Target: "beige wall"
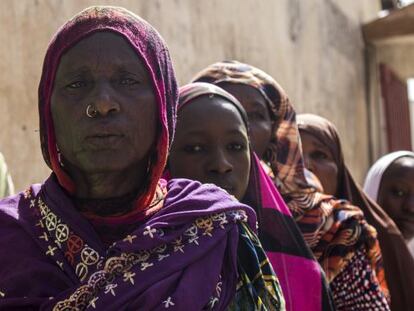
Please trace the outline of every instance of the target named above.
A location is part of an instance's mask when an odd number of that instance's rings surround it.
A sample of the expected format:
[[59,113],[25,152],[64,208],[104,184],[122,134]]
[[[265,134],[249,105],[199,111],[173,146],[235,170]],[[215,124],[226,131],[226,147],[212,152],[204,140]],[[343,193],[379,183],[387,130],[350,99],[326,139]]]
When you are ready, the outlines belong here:
[[[391,39],[381,40],[375,42],[369,45],[370,99],[370,104],[371,118],[373,121],[371,125],[371,140],[373,160],[377,159],[381,156],[388,152],[386,136],[386,125],[384,111],[384,107],[381,95],[379,71],[379,64],[383,63],[390,67],[397,74],[401,81],[405,81],[409,78],[414,78],[414,60],[413,56],[414,42],[414,35],[408,35],[404,36],[397,36]],[[412,132],[414,131],[414,126]]]
[[5,154],[18,191],[32,182],[39,182],[50,173],[42,161],[38,140],[37,89],[43,57],[49,40],[58,27],[74,14],[89,5],[110,3],[124,6],[145,18],[159,30],[169,44],[180,83],[186,83],[196,71],[215,61],[226,59],[236,59],[253,64],[269,72],[285,87],[299,111],[316,112],[328,117],[338,125],[345,147],[346,158],[360,181],[368,165],[367,114],[365,100],[364,46],[360,30],[360,24],[374,18],[379,8],[379,1],[373,0],[346,1],[340,0],[212,0],[208,1],[186,0],[133,0],[129,1],[45,0],[2,0],[0,6],[0,121],[3,126],[0,132],[0,150]]
[[391,67],[397,74],[401,80],[406,80],[410,78],[414,77],[414,59],[413,55],[414,45],[414,35],[403,36],[395,37],[394,39],[384,40],[376,44],[377,56],[377,63],[384,63]]

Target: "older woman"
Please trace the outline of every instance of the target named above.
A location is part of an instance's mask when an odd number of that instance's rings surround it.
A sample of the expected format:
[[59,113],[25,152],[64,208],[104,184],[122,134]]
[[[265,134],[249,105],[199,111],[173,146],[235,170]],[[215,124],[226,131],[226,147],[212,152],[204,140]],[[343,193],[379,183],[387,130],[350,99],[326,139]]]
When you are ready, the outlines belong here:
[[[315,191],[306,181],[295,111],[284,91],[273,78],[264,72],[252,66],[234,61],[213,64],[197,74],[193,81],[213,83],[219,85],[237,98],[246,110],[251,126],[251,137],[254,150],[270,168],[276,185],[287,203],[291,212],[303,234],[305,240],[324,269],[338,310],[353,310],[370,309],[389,310],[388,304],[376,276],[376,272],[383,273],[379,265],[381,256],[374,229],[366,223],[361,210],[344,201],[339,201],[332,197]],[[386,285],[382,284],[385,291]]]
[[43,156],[54,172],[43,184],[33,185],[23,192],[0,203],[0,310],[161,310],[214,310],[237,309],[284,310],[284,303],[277,280],[251,228],[255,228],[256,218],[253,210],[235,200],[217,187],[183,179],[164,182],[160,179],[174,132],[177,95],[176,82],[167,47],[159,35],[149,24],[125,9],[110,7],[92,7],[77,15],[63,26],[53,39],[46,54],[39,90],[40,130]]
[[[338,132],[335,126],[328,120],[319,116],[311,114],[298,114],[297,120],[302,142],[304,158],[306,167],[314,173],[320,180],[326,193],[334,195],[339,198],[344,199],[361,208],[368,222],[376,228],[384,261],[384,270],[391,297],[391,306],[393,310],[411,310],[414,302],[414,260],[410,255],[403,237],[394,222],[382,208],[369,198],[354,179],[345,163]],[[398,175],[396,180],[398,185],[405,182],[399,179],[405,175]],[[406,182],[414,181],[407,175]]]
[[259,237],[274,268],[280,278],[281,285],[286,302],[286,309],[294,311],[306,310],[311,311],[334,310],[322,271],[303,239],[299,230],[294,221],[290,212],[270,178],[265,173],[258,159],[250,147],[247,115],[238,100],[220,87],[206,83],[192,83],[180,88],[176,135],[168,161],[169,173],[172,177],[194,179],[204,183],[213,183],[223,188],[242,202],[254,207],[258,217]]

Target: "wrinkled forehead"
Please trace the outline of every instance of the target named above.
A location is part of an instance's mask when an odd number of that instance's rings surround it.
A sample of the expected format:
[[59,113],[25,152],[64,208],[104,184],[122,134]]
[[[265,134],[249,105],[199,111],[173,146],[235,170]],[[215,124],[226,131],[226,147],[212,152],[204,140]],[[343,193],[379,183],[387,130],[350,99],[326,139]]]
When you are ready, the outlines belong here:
[[145,67],[141,58],[134,49],[130,42],[120,34],[112,31],[100,31],[91,34],[83,38],[67,50],[64,53],[60,59],[58,67],[58,73],[73,74],[78,74],[93,69],[98,69],[102,71],[111,71],[115,66],[118,70],[122,69],[136,71],[146,75],[148,71]]
[[163,40],[156,30],[144,20],[132,13],[124,9],[115,7],[94,7],[85,10],[78,14],[62,26],[56,34],[50,44],[45,62],[56,65],[61,61],[62,55],[70,53],[72,54],[76,51],[85,53],[85,49],[94,50],[101,49],[101,52],[116,52],[117,49],[123,48],[124,52],[128,51],[130,56],[136,55],[143,59],[146,66],[149,70],[157,64],[158,57],[161,51],[166,50],[165,44]]

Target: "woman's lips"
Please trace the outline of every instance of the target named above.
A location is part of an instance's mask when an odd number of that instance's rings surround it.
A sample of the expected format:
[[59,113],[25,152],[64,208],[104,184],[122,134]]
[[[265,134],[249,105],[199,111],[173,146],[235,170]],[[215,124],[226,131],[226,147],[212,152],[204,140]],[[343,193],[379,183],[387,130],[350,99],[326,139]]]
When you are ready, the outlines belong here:
[[88,146],[92,147],[94,149],[116,149],[117,145],[121,142],[124,136],[119,134],[95,134],[93,135],[87,136],[85,140]]

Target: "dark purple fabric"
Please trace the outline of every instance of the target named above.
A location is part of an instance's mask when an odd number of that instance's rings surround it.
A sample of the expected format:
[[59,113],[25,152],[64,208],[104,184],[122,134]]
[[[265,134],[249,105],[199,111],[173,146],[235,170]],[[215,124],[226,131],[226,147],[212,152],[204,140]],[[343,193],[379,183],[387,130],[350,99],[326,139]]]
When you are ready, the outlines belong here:
[[[93,228],[75,209],[67,195],[53,175],[42,186],[34,185],[29,190],[0,202],[0,246],[3,251],[0,257],[0,290],[3,297],[0,301],[0,310],[30,310],[30,305],[36,310],[49,310],[53,305],[70,297],[75,291],[80,298],[75,302],[68,302],[68,306],[84,309],[93,308],[109,310],[122,310],[126,308],[148,310],[163,309],[167,303],[170,310],[200,310],[208,304],[219,283],[221,294],[213,310],[223,310],[234,296],[237,279],[237,254],[238,231],[236,222],[246,220],[251,227],[255,227],[256,220],[254,211],[230,197],[217,187],[183,179],[170,180],[167,185],[168,192],[162,209],[139,227],[128,237],[105,250]],[[77,271],[94,250],[99,257],[99,262],[87,265],[88,271],[85,275]],[[82,249],[69,255],[70,244],[76,240],[72,237],[79,237],[83,245]],[[68,227],[67,237],[58,234],[58,228]],[[126,260],[126,254],[135,258],[136,264]],[[95,284],[92,291],[87,285]]]

